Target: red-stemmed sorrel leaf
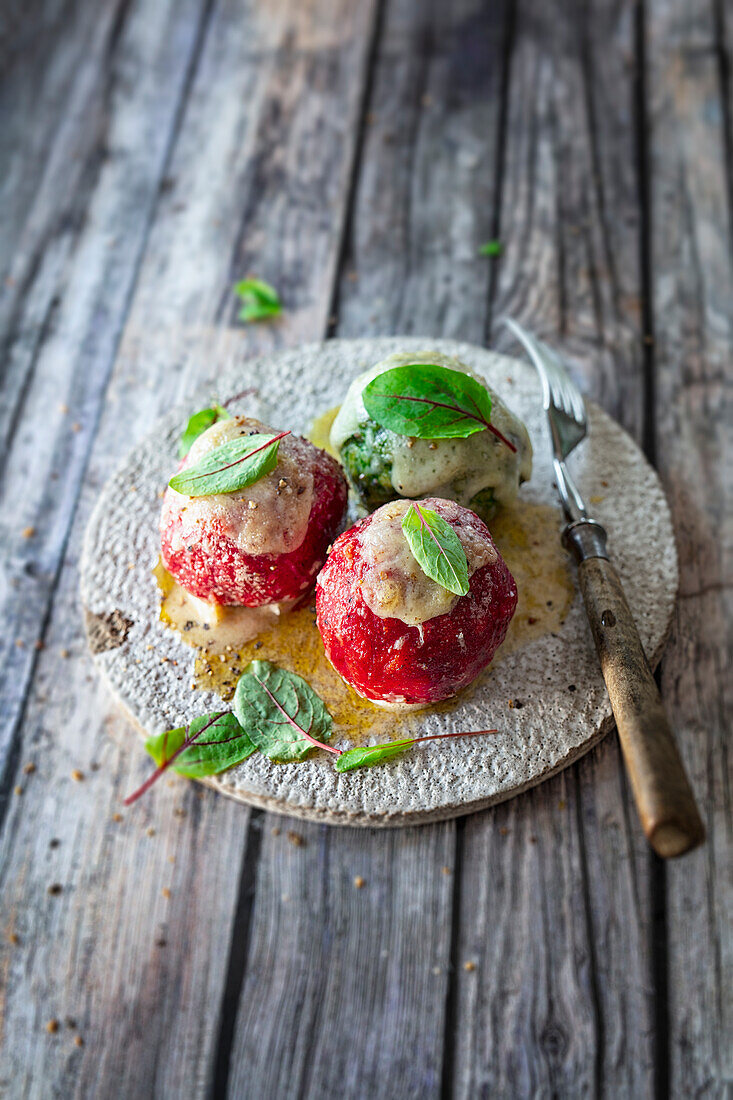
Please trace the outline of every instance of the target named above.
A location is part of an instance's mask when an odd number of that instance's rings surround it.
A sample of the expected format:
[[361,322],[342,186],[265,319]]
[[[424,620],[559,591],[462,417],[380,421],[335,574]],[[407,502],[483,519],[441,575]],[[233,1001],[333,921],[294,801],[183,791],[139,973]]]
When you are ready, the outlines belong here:
[[340,751],[324,743],[331,735],[332,719],[322,700],[304,679],[267,661],[254,660],[249,664],[238,681],[233,703],[235,714],[256,747],[276,763],[301,761],[306,758],[315,746],[339,756]]
[[404,515],[401,526],[413,555],[425,574],[444,588],[458,596],[465,596],[469,590],[468,564],[464,548],[457,534],[448,522],[435,511],[413,502]]
[[343,751],[324,743],[331,735],[332,719],[322,700],[304,679],[269,662],[256,660],[250,663],[238,682],[234,702],[235,714],[221,712],[202,716],[193,720],[188,727],[181,727],[147,739],[145,746],[158,766],[138,790],[124,800],[127,807],[135,802],[170,768],[182,775],[195,778],[219,773],[245,760],[258,749],[276,763],[303,761],[316,747],[336,756],[335,770],[342,772],[386,762],[414,744],[426,741],[475,736],[498,732],[489,730],[428,735]]
[[291,433],[287,430],[275,435],[254,434],[239,436],[213,449],[194,465],[184,469],[170,479],[169,486],[181,494],[191,497],[206,496],[240,490],[258,481],[276,466],[280,440]]
[[193,720],[188,727],[180,727],[150,738],[145,743],[145,747],[158,766],[141,787],[125,800],[125,805],[130,805],[140,797],[170,768],[182,775],[193,778],[219,773],[246,759],[256,751],[256,747],[249,738],[233,714],[226,711],[202,716]]
[[344,772],[361,767],[370,767],[387,761],[398,755],[412,745],[425,741],[467,737],[496,733],[495,729],[430,735],[415,738],[398,740],[370,746],[353,748],[345,751],[340,754],[335,764],[336,771]]
[[463,372],[428,363],[415,363],[387,370],[368,383],[362,392],[362,399],[368,415],[383,427],[402,435],[428,439],[465,438],[479,431],[487,430],[493,434],[513,452],[518,448],[490,422],[491,399],[487,390],[473,377]]

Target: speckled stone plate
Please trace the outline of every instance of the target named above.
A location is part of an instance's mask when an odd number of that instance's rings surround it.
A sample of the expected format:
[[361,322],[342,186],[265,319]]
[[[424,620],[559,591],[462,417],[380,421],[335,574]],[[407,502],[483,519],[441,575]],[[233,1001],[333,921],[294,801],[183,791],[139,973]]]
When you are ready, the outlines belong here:
[[[424,734],[499,727],[495,736],[422,743],[387,765],[338,775],[324,752],[300,764],[276,765],[259,754],[206,783],[234,799],[294,816],[337,824],[395,826],[435,821],[478,810],[537,784],[587,752],[612,725],[612,717],[581,601],[577,593],[562,626],[499,659],[449,712],[422,711],[419,723]],[[156,733],[222,707],[215,693],[190,689],[195,652],[158,620],[159,594],[150,571],[158,557],[159,492],[175,466],[178,435],[190,411],[210,403],[210,385],[167,414],[128,457],[102,491],[87,529],[81,567],[81,586],[91,652],[114,693],[141,731]],[[328,342],[265,356],[217,374],[216,391],[220,399],[252,386],[246,411],[270,423],[306,434],[315,417],[339,403],[353,377],[393,351],[432,347],[460,358],[489,381],[527,425],[534,447],[534,476],[519,492],[527,502],[555,504],[548,439],[537,378],[529,364],[459,342],[410,337]],[[652,665],[658,661],[669,629],[678,583],[677,559],[669,510],[658,478],[630,437],[597,406],[589,405],[590,434],[569,460],[580,489],[589,495],[605,486],[593,510],[609,531],[611,549]],[[523,707],[512,709],[506,703],[520,693]]]

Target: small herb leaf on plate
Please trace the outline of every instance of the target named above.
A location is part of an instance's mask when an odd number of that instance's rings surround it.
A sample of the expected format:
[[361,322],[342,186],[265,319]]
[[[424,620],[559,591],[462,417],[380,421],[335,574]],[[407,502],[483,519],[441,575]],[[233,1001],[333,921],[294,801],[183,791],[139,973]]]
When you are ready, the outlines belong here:
[[497,239],[492,239],[481,245],[479,249],[479,254],[486,257],[497,258],[502,254],[503,248],[502,242]]
[[171,478],[169,485],[178,492],[189,497],[196,497],[237,491],[253,484],[272,471],[277,463],[279,441],[291,432],[285,431],[276,435],[254,434],[237,437],[213,449],[194,465],[182,470]]
[[247,323],[271,319],[279,316],[282,312],[282,306],[277,292],[271,285],[264,281],[256,278],[249,278],[235,283],[234,292],[243,303],[239,315],[239,319]]
[[322,700],[303,678],[267,661],[254,660],[247,666],[238,682],[233,703],[235,714],[252,741],[262,753],[278,764],[304,760],[316,746],[339,756],[339,750],[322,743],[331,736],[332,718]]
[[468,564],[464,548],[454,529],[437,512],[413,502],[403,517],[402,529],[413,555],[425,574],[444,588],[458,596],[465,596],[469,590]]
[[370,381],[362,392],[362,399],[368,415],[384,428],[406,436],[431,439],[466,438],[479,431],[488,430],[515,452],[517,448],[491,424],[491,398],[487,390],[473,377],[460,371],[428,363],[415,363],[387,370]]
[[126,806],[135,801],[169,768],[186,777],[195,778],[219,773],[245,760],[255,752],[256,748],[233,714],[226,712],[205,715],[194,719],[189,726],[170,730],[146,740],[145,747],[156,762],[157,768],[140,788],[125,800]]
[[339,772],[345,772],[357,768],[374,766],[385,762],[400,754],[413,743],[412,739],[406,739],[363,747],[357,747],[346,750],[339,756],[335,763],[335,769]]
[[424,736],[415,738],[398,740],[365,747],[358,747],[343,751],[335,762],[335,769],[340,772],[344,772],[362,767],[371,767],[385,762],[395,757],[411,746],[424,741],[441,740],[477,736],[496,733],[496,729],[450,733]]
[[209,408],[198,411],[189,418],[187,425],[180,439],[178,451],[179,458],[184,458],[197,438],[205,431],[215,423],[221,420],[230,419],[230,414],[220,405],[216,404]]

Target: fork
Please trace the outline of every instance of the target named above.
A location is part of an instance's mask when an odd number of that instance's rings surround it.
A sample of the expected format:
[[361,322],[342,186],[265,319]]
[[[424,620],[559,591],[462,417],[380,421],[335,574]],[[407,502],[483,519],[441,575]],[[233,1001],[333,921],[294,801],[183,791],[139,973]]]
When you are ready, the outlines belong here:
[[578,564],[578,580],[616,723],[625,763],[644,832],[657,854],[665,858],[679,856],[704,842],[705,832],[679,752],[618,575],[607,553],[607,534],[602,525],[589,516],[584,501],[567,468],[566,459],[588,433],[584,398],[570,378],[558,353],[507,316],[500,321],[523,346],[540,376],[552,443],[554,474],[567,521],[561,539]]

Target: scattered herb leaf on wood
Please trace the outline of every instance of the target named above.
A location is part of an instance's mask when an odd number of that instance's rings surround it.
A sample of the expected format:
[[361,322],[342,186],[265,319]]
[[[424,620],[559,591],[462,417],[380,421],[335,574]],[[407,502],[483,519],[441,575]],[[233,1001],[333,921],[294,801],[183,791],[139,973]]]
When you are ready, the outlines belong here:
[[192,445],[199,436],[216,422],[223,420],[230,419],[230,414],[220,405],[216,404],[210,408],[204,409],[197,412],[190,417],[179,442],[178,455],[181,459],[187,455]]
[[324,703],[310,685],[301,677],[266,661],[254,660],[247,666],[238,682],[233,702],[235,715],[257,748],[276,763],[301,761],[309,755],[314,747],[321,748],[338,756],[340,751],[322,742],[331,736],[332,719]]
[[336,771],[343,772],[362,767],[371,767],[385,762],[398,755],[414,744],[425,741],[467,737],[496,733],[495,729],[431,735],[415,738],[398,740],[372,746],[352,748],[341,753],[335,763]]
[[277,291],[269,284],[261,279],[249,278],[235,284],[234,291],[243,304],[239,314],[239,319],[247,323],[272,319],[282,314],[282,306]]
[[368,415],[383,427],[402,435],[427,439],[466,438],[479,431],[488,430],[515,453],[517,448],[490,422],[491,398],[486,389],[471,376],[459,371],[428,363],[415,363],[387,370],[368,383],[361,394]]
[[480,246],[479,250],[479,254],[486,257],[497,258],[502,254],[503,248],[502,242],[497,239],[492,239]]
[[194,497],[233,492],[253,484],[272,471],[276,465],[280,440],[291,432],[285,431],[275,435],[254,434],[237,437],[215,448],[194,465],[182,470],[171,478],[169,485],[178,492],[189,497]]
[[401,526],[413,555],[425,574],[444,588],[458,596],[465,596],[469,590],[468,564],[464,548],[453,527],[435,511],[413,502],[404,515]]
[[255,752],[256,748],[233,714],[226,711],[197,717],[188,726],[170,730],[146,740],[145,747],[157,764],[157,768],[139,789],[125,800],[125,805],[130,805],[145,793],[169,767],[183,776],[194,778],[219,773],[245,760]]

